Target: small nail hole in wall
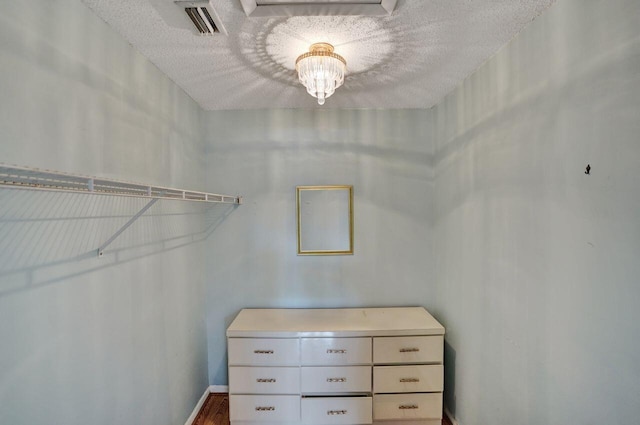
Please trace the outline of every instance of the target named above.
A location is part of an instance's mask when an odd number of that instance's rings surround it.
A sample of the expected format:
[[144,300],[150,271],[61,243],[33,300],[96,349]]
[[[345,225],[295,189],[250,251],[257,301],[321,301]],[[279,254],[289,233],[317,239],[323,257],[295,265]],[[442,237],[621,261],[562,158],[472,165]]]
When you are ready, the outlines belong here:
[[590,175],[590,171],[591,169],[590,164],[587,164],[585,171],[585,174]]

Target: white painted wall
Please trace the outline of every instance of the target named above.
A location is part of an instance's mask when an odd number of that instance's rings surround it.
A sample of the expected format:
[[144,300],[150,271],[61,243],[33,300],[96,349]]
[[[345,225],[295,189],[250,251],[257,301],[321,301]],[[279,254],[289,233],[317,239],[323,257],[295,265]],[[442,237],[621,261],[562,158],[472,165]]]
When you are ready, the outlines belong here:
[[[208,384],[204,314],[204,277],[201,239],[207,217],[199,206],[164,202],[157,204],[116,241],[99,261],[94,250],[144,205],[144,200],[0,189],[0,424],[31,424],[183,424]],[[199,107],[166,77],[78,1],[40,0],[27,2],[3,2],[0,25],[0,161],[10,163],[179,187],[204,188],[205,169]]]
[[[227,383],[225,330],[240,309],[247,307],[327,307],[413,305],[431,306],[433,299],[432,233],[431,218],[433,194],[433,180],[428,113],[422,110],[267,110],[211,112],[206,115],[207,165],[208,187],[243,195],[245,203],[226,219],[207,242],[207,318],[210,382],[218,385]],[[295,186],[323,184],[346,184],[354,186],[355,252],[354,256],[297,256]]]
[[[118,241],[104,259],[96,260],[93,249],[143,204],[139,201],[0,190],[0,423],[34,424],[119,423],[182,423],[206,386],[205,282],[210,384],[226,384],[225,328],[243,307],[320,307],[398,305],[425,305],[447,328],[446,400],[462,424],[636,423],[640,412],[635,396],[640,392],[638,286],[640,243],[640,144],[640,73],[640,6],[634,0],[598,1],[560,0],[432,111],[320,110],[237,111],[202,113],[192,100],[77,1],[7,2],[0,17],[0,161],[162,184],[245,195],[245,204],[237,209],[215,208],[205,213],[198,207],[161,203]],[[295,254],[295,185],[353,184],[355,192],[355,256],[300,257]],[[582,174],[587,162],[593,167],[591,177]]]
[[[634,0],[598,1],[559,0],[433,110],[436,176],[435,216],[437,292],[433,312],[447,328],[446,371],[446,403],[462,424],[638,424],[640,384],[640,284],[640,3]],[[583,173],[588,162],[592,166],[591,176]]]

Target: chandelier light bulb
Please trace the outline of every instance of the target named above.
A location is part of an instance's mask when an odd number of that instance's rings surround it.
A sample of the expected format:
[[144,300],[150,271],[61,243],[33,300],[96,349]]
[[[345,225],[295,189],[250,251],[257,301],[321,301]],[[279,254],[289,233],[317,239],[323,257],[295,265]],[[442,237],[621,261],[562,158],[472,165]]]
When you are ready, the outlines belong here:
[[303,54],[298,57],[296,61],[296,69],[298,73],[299,80],[306,88],[308,93],[312,96],[317,98],[319,105],[323,105],[326,99],[332,95],[338,87],[344,83],[344,78],[346,70],[346,62],[344,58],[337,54],[333,53],[334,47],[328,43],[315,43],[310,46],[309,52]]

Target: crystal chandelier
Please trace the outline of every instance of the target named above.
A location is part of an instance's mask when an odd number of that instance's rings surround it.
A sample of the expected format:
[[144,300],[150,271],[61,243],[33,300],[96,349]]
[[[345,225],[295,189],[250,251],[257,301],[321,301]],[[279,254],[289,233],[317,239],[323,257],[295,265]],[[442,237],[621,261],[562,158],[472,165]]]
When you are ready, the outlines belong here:
[[299,81],[306,87],[309,94],[317,98],[319,104],[323,106],[326,98],[330,97],[335,91],[339,87],[343,84],[346,67],[346,62],[344,58],[337,54],[333,53],[334,47],[328,43],[316,43],[311,45],[308,52],[299,56],[296,61],[296,69],[298,73]]

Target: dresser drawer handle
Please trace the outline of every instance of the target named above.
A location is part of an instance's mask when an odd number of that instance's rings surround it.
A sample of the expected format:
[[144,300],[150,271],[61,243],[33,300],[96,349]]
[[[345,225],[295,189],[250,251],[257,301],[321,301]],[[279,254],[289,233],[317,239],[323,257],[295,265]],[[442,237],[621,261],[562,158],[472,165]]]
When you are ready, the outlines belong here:
[[421,381],[417,378],[401,378],[400,377],[399,382],[404,383],[413,383]]
[[343,354],[347,353],[347,350],[345,349],[327,349],[326,353],[327,352],[329,354]]
[[347,414],[347,410],[329,410],[328,412],[327,410],[327,415],[343,415]]
[[256,379],[256,382],[261,383],[275,383],[276,381],[276,379],[272,378],[260,378]]
[[258,406],[254,408],[256,409],[254,410],[259,411],[275,411],[275,407],[273,406]]
[[398,351],[402,353],[414,352],[418,352],[421,350],[418,348],[402,348]]
[[401,405],[397,408],[402,409],[416,409],[420,408],[416,405],[414,404],[412,405]]
[[254,353],[257,354],[274,354],[274,351],[272,350],[254,350]]
[[327,378],[327,382],[333,383],[338,382],[346,382],[347,380],[346,376],[341,378]]

